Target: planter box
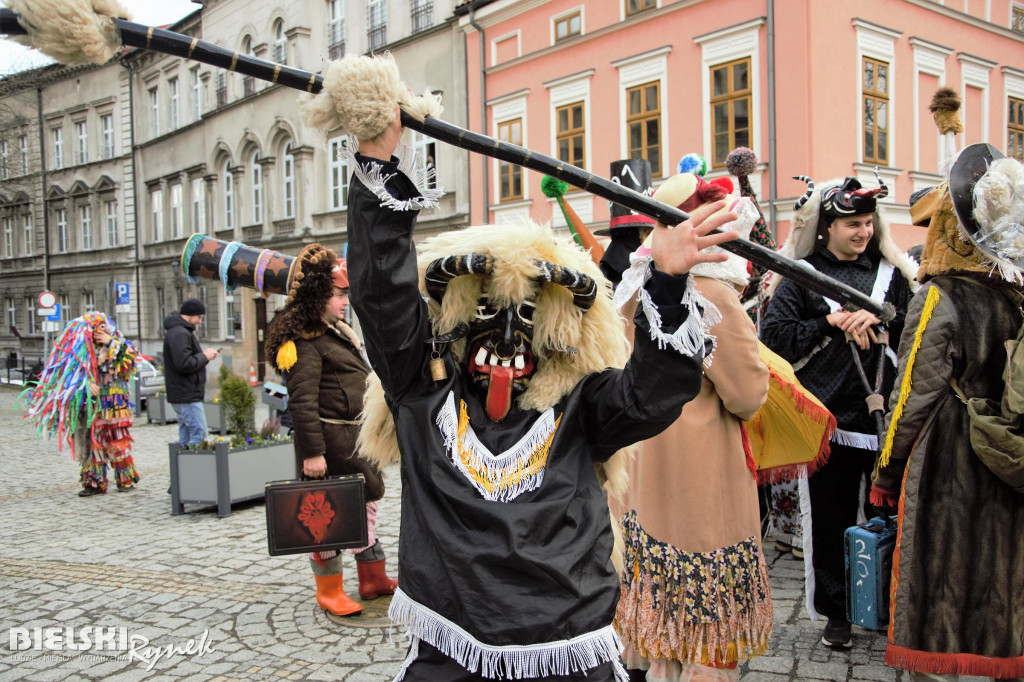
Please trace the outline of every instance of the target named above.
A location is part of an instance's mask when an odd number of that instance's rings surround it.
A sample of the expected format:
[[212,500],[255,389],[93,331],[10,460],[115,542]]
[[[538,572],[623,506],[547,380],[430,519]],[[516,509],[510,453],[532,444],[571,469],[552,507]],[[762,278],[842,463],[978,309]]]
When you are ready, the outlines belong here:
[[265,485],[268,481],[298,479],[293,441],[271,445],[229,449],[228,443],[217,443],[215,450],[199,451],[184,449],[177,443],[169,443],[172,515],[181,515],[184,511],[184,504],[216,504],[219,517],[230,516],[232,504],[263,497]]
[[223,435],[228,433],[226,422],[226,416],[220,402],[204,402],[203,406],[208,429],[208,432]]
[[176,413],[171,406],[166,400],[165,394],[161,393],[147,398],[146,403],[147,422],[151,423],[164,424],[174,423],[178,422]]

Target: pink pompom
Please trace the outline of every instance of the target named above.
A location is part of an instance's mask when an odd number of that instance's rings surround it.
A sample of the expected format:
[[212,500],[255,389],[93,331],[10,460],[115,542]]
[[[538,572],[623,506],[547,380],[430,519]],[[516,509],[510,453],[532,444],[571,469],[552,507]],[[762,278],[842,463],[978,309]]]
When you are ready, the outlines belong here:
[[746,147],[738,147],[731,152],[727,157],[726,162],[726,168],[730,174],[739,177],[750,175],[756,171],[758,161],[756,156],[752,150]]

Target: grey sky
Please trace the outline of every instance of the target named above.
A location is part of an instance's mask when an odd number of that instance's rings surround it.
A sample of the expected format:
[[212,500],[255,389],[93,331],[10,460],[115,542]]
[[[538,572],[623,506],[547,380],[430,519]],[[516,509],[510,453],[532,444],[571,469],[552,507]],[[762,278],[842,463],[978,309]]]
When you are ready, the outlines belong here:
[[[120,0],[128,8],[132,15],[133,21],[148,25],[167,25],[200,8],[200,5],[188,0]],[[7,39],[0,39],[0,76],[46,63],[49,59],[36,51],[27,49]],[[7,4],[0,0],[0,5]]]

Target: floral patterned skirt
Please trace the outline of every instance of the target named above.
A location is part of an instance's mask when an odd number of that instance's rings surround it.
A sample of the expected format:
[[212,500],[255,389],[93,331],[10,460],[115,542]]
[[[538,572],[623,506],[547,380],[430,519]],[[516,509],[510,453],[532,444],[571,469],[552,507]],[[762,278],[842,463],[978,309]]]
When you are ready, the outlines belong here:
[[666,659],[727,669],[738,661],[756,657],[767,650],[772,627],[772,607],[767,566],[757,537],[753,536],[736,544],[709,552],[689,553],[649,536],[639,524],[635,511],[629,511],[620,521],[625,543],[625,559],[621,582],[622,592],[616,615],[616,624],[627,651],[632,648],[646,660]]

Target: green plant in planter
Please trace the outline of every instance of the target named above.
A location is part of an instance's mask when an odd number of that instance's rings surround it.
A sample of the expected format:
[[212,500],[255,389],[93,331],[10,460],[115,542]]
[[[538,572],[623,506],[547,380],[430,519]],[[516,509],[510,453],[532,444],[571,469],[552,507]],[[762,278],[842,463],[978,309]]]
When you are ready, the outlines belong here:
[[220,369],[220,402],[225,413],[225,417],[228,429],[238,436],[249,442],[254,434],[254,420],[256,400],[256,396],[244,379],[230,371],[226,366],[222,365]]

